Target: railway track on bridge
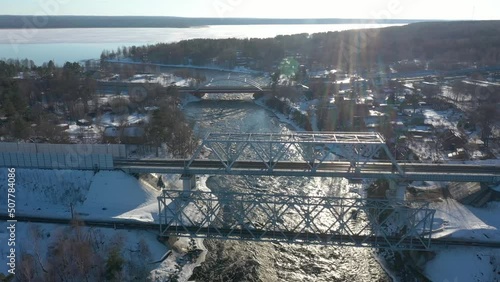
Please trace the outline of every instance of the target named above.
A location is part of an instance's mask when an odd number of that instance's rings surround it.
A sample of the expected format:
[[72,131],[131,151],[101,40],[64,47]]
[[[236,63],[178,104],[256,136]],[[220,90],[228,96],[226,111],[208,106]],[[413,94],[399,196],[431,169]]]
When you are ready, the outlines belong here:
[[225,163],[218,160],[195,160],[191,162],[186,160],[147,160],[115,159],[114,163],[115,167],[133,172],[150,172],[206,174],[217,174],[238,175],[242,174],[255,175],[290,176],[310,176],[329,177],[334,176],[352,178],[381,178],[388,177],[412,180],[434,180],[438,179],[444,181],[479,181],[485,179],[491,182],[500,181],[500,167],[489,165],[443,164],[415,163],[398,163],[405,175],[399,175],[390,162],[367,162],[356,172],[349,162],[323,162],[314,169],[312,163],[283,161],[269,164],[262,161],[235,161],[229,170]]
[[[420,173],[441,172],[480,173],[486,174],[489,173],[495,173],[500,174],[500,166],[467,165],[463,164],[440,164],[418,163],[400,163],[400,166],[407,172],[416,172]],[[185,160],[143,160],[117,159],[113,163],[118,166],[130,166],[134,165],[143,166],[185,167],[190,162]],[[189,167],[198,168],[224,168],[224,165],[219,160],[194,160]],[[275,169],[290,169],[301,170],[312,169],[307,162],[281,162],[276,164]],[[392,171],[392,164],[389,162],[371,162],[366,164],[363,170],[374,171]],[[233,167],[236,168],[261,169],[268,169],[262,161],[237,161]],[[350,168],[350,162],[323,162],[321,168],[333,170]]]
[[[129,220],[116,220],[112,221],[108,220],[85,220],[76,218],[80,222],[85,226],[92,227],[96,227],[118,229],[145,230],[153,230],[157,231],[159,229],[159,225],[154,223],[141,222]],[[36,217],[32,216],[18,216],[14,219],[10,218],[6,215],[0,215],[0,220],[6,221],[14,220],[18,222],[26,222],[47,224],[64,225],[71,225],[74,221],[73,219],[61,218]]]
[[[136,230],[155,231],[159,230],[160,225],[155,223],[140,222],[128,220],[116,220],[112,221],[104,220],[80,220],[79,221],[83,226],[127,230]],[[199,232],[200,234],[216,234],[223,231],[229,240],[240,240],[244,239],[252,241],[259,241],[254,238],[260,234],[263,236],[271,236],[269,242],[273,242],[272,237],[272,232],[261,230],[252,230],[251,232],[244,230],[236,234],[234,229],[225,230],[217,227],[217,232],[209,227],[202,227],[195,226],[191,227],[183,227],[185,232]],[[455,238],[435,238],[431,240],[432,251],[436,248],[460,247],[500,248],[500,242],[484,241]],[[47,224],[64,225],[68,226],[72,224],[72,220],[70,219],[23,216],[19,216],[14,219],[18,222]],[[380,243],[386,240],[394,242],[399,242],[399,237],[374,237],[368,238],[365,236],[358,236],[355,241],[371,244],[375,247],[381,247]],[[299,233],[287,232],[290,234],[283,234],[290,238],[295,238],[304,241],[300,243],[307,243],[308,238],[318,238],[317,234]],[[340,234],[336,235],[327,234],[318,235],[326,240],[335,241],[341,241],[344,235]],[[170,227],[173,236],[183,236],[175,226]],[[12,219],[5,215],[0,215],[0,219],[6,222]],[[211,239],[209,235],[204,238]],[[328,245],[335,245],[334,243]]]

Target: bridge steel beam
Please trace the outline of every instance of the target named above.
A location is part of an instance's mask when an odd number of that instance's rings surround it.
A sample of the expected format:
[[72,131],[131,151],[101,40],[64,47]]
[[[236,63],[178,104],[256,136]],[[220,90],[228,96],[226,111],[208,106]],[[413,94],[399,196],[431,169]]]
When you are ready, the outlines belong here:
[[210,175],[258,176],[275,176],[298,177],[339,177],[349,179],[385,179],[399,181],[430,181],[473,182],[496,183],[500,182],[500,176],[497,174],[475,174],[466,172],[462,173],[429,172],[421,173],[406,172],[403,178],[399,173],[392,173],[386,170],[374,171],[362,171],[358,173],[352,171],[348,172],[348,167],[335,170],[317,170],[313,172],[309,169],[276,169],[270,170],[267,168],[233,168],[228,171],[226,167],[203,168],[197,167],[192,167],[186,168],[182,167],[184,164],[175,167],[155,164],[151,165],[127,165],[115,162],[114,167],[130,173],[152,173],[175,174]]
[[[322,164],[333,158],[339,161],[346,161],[350,163],[349,172],[359,173],[373,158],[382,153],[388,157],[396,174],[404,177],[404,172],[390,152],[383,137],[378,133],[351,133],[307,132],[303,133],[283,134],[263,133],[241,134],[224,134],[208,133],[184,169],[189,170],[194,161],[200,157],[201,152],[205,149],[209,149],[230,174],[237,162],[251,158],[262,162],[271,174],[280,162],[295,161],[303,161],[309,163],[308,170],[313,173],[323,169]],[[297,152],[300,157],[291,155],[290,151]]]
[[264,90],[260,84],[256,81],[252,79],[246,78],[242,79],[238,78],[232,78],[230,75],[228,78],[224,79],[213,79],[201,85],[196,88],[196,92],[200,91],[202,89],[218,88],[211,85],[227,82],[235,82],[243,84],[251,87],[256,90],[263,92]]
[[430,209],[423,203],[417,204],[375,199],[354,199],[330,197],[319,197],[256,193],[218,193],[199,191],[164,191],[158,199],[160,210],[160,236],[171,236],[218,239],[311,244],[387,248],[395,250],[431,250],[431,236],[435,210]]

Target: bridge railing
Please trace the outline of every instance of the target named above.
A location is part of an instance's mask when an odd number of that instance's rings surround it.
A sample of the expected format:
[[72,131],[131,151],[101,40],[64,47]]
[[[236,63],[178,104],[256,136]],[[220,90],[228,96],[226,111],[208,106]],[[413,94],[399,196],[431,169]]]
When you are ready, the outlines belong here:
[[220,193],[197,191],[166,191],[158,198],[160,210],[160,231],[162,236],[171,236],[279,242],[368,247],[375,247],[410,250],[426,250],[431,248],[431,233],[435,211],[422,204],[418,206],[388,200],[301,196],[259,193]]

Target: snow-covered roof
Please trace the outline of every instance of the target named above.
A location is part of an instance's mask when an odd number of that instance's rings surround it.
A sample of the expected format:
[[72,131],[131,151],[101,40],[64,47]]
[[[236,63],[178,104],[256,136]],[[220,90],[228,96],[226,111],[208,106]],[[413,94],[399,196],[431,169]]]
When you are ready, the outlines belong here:
[[82,123],[82,124],[86,123],[90,123],[88,120],[84,119],[80,119],[79,121],[78,119],[78,123]]

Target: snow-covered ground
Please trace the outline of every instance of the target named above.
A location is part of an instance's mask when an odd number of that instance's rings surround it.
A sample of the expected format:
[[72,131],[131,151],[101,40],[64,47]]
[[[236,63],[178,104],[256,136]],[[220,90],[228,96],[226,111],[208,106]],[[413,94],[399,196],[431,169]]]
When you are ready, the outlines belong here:
[[[16,226],[16,253],[17,257],[16,266],[17,281],[28,281],[24,275],[30,267],[28,256],[36,257],[37,262],[31,270],[33,281],[44,281],[44,275],[46,275],[42,269],[49,269],[61,266],[57,264],[53,250],[62,246],[65,240],[74,244],[69,238],[76,239],[72,236],[78,234],[86,238],[91,238],[93,264],[105,264],[111,248],[116,245],[122,250],[121,255],[126,263],[123,272],[125,282],[136,275],[140,277],[149,275],[150,269],[161,269],[170,267],[165,263],[153,263],[161,258],[168,252],[168,248],[157,240],[154,232],[82,227],[76,229],[66,226],[47,224],[24,223],[18,222]],[[9,254],[6,244],[8,235],[6,231],[7,223],[0,223],[0,241],[3,245],[0,249],[1,262],[0,273],[7,274],[7,264],[6,258]],[[79,252],[69,247],[66,251],[67,259],[78,261],[85,257],[71,256],[74,251]],[[56,270],[56,272],[65,274],[67,278],[75,279],[75,274],[66,269]],[[94,261],[100,259],[101,261]]]
[[423,109],[422,112],[425,118],[425,124],[431,125],[435,128],[449,129],[453,130],[457,130],[457,126],[459,119],[463,116],[459,113],[457,113],[450,110],[446,111],[438,111],[431,109]]
[[130,84],[131,83],[146,84],[144,83],[157,84],[166,87],[170,85],[175,85],[179,87],[189,87],[191,83],[195,83],[195,79],[185,79],[181,78],[169,73],[161,73],[157,75],[147,74],[141,74],[135,75],[129,79]]
[[289,125],[295,129],[296,131],[305,132],[306,130],[293,121],[292,121],[290,117],[283,114],[267,106],[264,99],[259,99],[255,101],[256,104],[274,113],[274,115],[278,118],[280,122],[285,123]]
[[[16,192],[18,215],[34,215],[44,217],[71,218],[71,206],[73,206],[74,214],[83,220],[92,219],[130,219],[149,222],[154,222],[158,217],[158,206],[156,197],[161,193],[146,182],[138,180],[133,177],[122,172],[114,171],[102,171],[95,174],[90,171],[52,170],[17,170],[16,177],[18,188]],[[2,173],[0,179],[6,183],[6,174]],[[6,193],[5,188],[1,188],[2,192]],[[0,203],[1,208],[7,203]]]
[[[439,111],[426,107],[418,110],[423,116],[425,125],[413,126],[407,128],[416,136],[408,139],[407,146],[422,160],[455,162],[448,157],[448,153],[454,152],[444,152],[442,148],[435,143],[440,141],[437,137],[447,130],[462,133],[469,145],[476,144],[483,144],[480,139],[478,130],[471,132],[464,132],[463,129],[459,128],[458,124],[465,119],[465,114],[458,110],[453,110]],[[469,146],[467,153],[470,158],[474,160],[485,158],[487,155],[485,150],[474,149],[474,146]],[[491,142],[489,149],[492,153],[498,152],[498,145],[495,145],[495,142]]]
[[497,249],[473,248],[463,249],[465,248],[449,248],[451,249],[441,251],[437,253],[436,257],[427,264],[425,271],[431,281],[442,281],[459,282],[463,281],[470,282],[479,282],[488,281],[495,282],[500,281],[500,251]]
[[[426,264],[425,273],[432,281],[500,281],[500,249],[451,247],[447,249],[437,251],[436,256]],[[431,204],[430,208],[436,209],[435,222],[441,225],[443,230],[432,235],[434,237],[447,237],[496,242],[500,241],[500,202],[489,202],[485,208],[476,208],[465,206],[452,199],[446,199],[440,202]]]
[[[463,205],[452,199],[442,199],[441,201],[430,204],[430,208],[436,209],[435,225],[442,230],[432,235],[435,237],[447,237],[500,242],[500,202],[491,202],[484,208],[475,208]],[[425,274],[433,281],[500,281],[500,250],[483,248],[461,248],[457,247],[435,252],[437,256],[428,262],[424,270]],[[445,160],[451,163],[461,163],[491,165],[498,165],[499,160],[449,161],[441,149],[436,147],[435,140],[431,137],[411,140],[408,143],[410,148],[423,160]],[[424,107],[421,111],[425,119],[425,124],[431,125],[437,130],[449,129],[454,131],[458,130],[458,123],[463,117],[463,112],[450,110],[446,111],[438,111]],[[477,133],[473,132],[468,136],[469,140],[477,139]],[[427,188],[433,189],[441,185],[437,184],[426,187],[418,186],[419,189]]]
[[[430,208],[436,209],[435,221],[442,224],[443,231],[433,235],[433,237],[444,237],[463,238],[487,241],[487,240],[500,241],[500,233],[496,226],[500,226],[500,220],[497,225],[490,226],[486,221],[489,221],[489,217],[496,216],[494,209],[486,213],[479,212],[484,209],[479,209],[465,206],[453,199],[443,199],[441,202],[431,203]],[[473,211],[473,209],[480,213],[476,215]],[[496,211],[499,212],[500,208]]]
[[[34,170],[18,169],[16,173],[16,215],[21,216],[29,216],[71,219],[71,206],[74,216],[82,220],[129,220],[147,222],[158,222],[158,205],[157,196],[161,195],[157,189],[147,182],[118,171],[102,171],[97,173],[86,171],[56,170]],[[182,239],[172,245],[172,254],[163,262],[157,262],[168,252],[168,247],[156,240],[157,233],[149,231],[133,231],[83,227],[81,233],[94,238],[98,238],[100,243],[93,247],[94,253],[106,258],[110,243],[121,241],[121,253],[127,264],[124,272],[127,278],[132,278],[128,274],[138,272],[137,268],[143,267],[146,271],[143,278],[150,274],[154,281],[166,281],[169,277],[178,276],[182,282],[190,276],[194,268],[200,261],[193,260],[188,252],[189,240]],[[68,226],[24,223],[17,223],[17,256],[23,253],[39,256],[44,263],[47,257],[63,234],[74,232]],[[0,273],[7,273],[6,263],[8,247],[5,245],[0,247]],[[177,176],[163,177],[167,187],[181,189],[182,185]],[[0,242],[6,243],[7,235],[6,223],[1,223]],[[139,244],[147,249],[141,261],[137,261]],[[7,170],[0,170],[0,181],[7,184]],[[0,201],[0,210],[7,211],[7,201]],[[0,188],[1,195],[7,195],[7,186],[3,184]],[[203,250],[203,244],[197,240],[195,248]],[[18,257],[17,266],[19,269],[23,263]]]

